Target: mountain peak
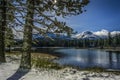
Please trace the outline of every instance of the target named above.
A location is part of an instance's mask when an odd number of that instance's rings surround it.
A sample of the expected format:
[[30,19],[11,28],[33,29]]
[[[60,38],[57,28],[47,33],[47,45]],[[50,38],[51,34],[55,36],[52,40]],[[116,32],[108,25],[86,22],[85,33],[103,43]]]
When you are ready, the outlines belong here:
[[81,33],[74,36],[76,37],[73,38],[82,39],[88,39],[86,38],[91,39],[100,38],[98,37],[97,36],[92,33],[94,32],[89,31],[85,31]]
[[[100,30],[102,31],[91,32],[93,31],[85,31],[74,36],[74,38],[81,39],[87,39],[85,38],[89,39],[93,39],[106,38],[108,37],[109,31],[104,29]],[[120,31],[113,31],[111,32],[110,32],[112,36],[115,36],[116,34],[120,34]]]
[[82,33],[85,35],[90,35],[94,34],[90,31],[86,31]]

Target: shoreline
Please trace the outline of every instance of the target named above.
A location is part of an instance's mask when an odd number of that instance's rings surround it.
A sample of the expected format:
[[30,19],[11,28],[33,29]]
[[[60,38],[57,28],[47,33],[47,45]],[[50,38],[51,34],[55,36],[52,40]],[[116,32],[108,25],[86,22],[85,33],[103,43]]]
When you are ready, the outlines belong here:
[[[53,50],[53,46],[52,48],[47,48],[45,47],[44,49],[42,48],[35,51],[32,51],[32,54],[37,54],[38,56],[42,54],[43,55],[50,55],[48,56],[52,57],[50,56],[55,57],[50,60],[51,61],[52,61],[61,57],[66,56],[66,54],[62,54],[58,52],[54,52]],[[98,49],[103,50],[107,52],[114,52],[119,54],[120,52],[119,53],[120,49],[119,50],[120,47],[118,47],[115,49],[112,47],[108,47],[106,48],[101,49],[99,48],[76,48],[79,49]],[[116,71],[119,71],[120,73],[120,70],[112,69],[104,69],[107,71],[114,71],[112,72]],[[78,68],[76,65],[76,67],[68,65],[69,66],[74,68]],[[61,49],[64,47],[61,48],[57,47],[57,49]],[[60,65],[63,66],[65,65]],[[95,68],[97,68],[96,66]],[[92,69],[91,67],[90,69]],[[67,47],[67,49],[68,49],[68,48]],[[41,51],[41,49],[42,49],[42,50]],[[86,69],[86,68],[85,67],[85,69]]]
[[[120,76],[119,76],[120,74],[117,75],[112,73],[100,72],[84,71],[72,68],[73,67],[68,67],[57,70],[55,69],[49,69],[45,68],[47,69],[41,68],[32,68],[29,72],[23,71],[25,72],[17,71],[17,70],[19,66],[19,62],[20,58],[19,59],[16,55],[12,56],[9,56],[8,54],[7,58],[7,62],[5,63],[1,63],[0,66],[0,76],[1,80],[120,80]],[[43,56],[46,57],[50,55],[42,55],[43,58]],[[35,56],[37,56],[36,54]]]
[[[43,59],[44,60],[44,59],[50,61],[51,63],[54,63],[53,60],[55,60],[58,59],[60,57],[64,56],[64,55],[59,55],[55,52],[55,53],[52,53],[52,52],[50,53],[45,52],[45,53],[40,53],[40,52],[39,53],[31,53],[31,56],[36,59],[38,58],[38,60],[40,59],[40,60]],[[70,65],[60,65],[58,63],[55,63],[57,65],[61,66],[62,68],[65,68],[65,67],[70,67],[75,69],[78,69],[78,70],[84,70],[85,72],[86,70],[88,71],[91,70],[94,71],[95,68],[97,70],[98,69],[98,72],[100,70],[104,71],[104,72],[120,72],[120,70],[117,69],[105,69],[101,67],[90,67],[90,68],[81,68],[76,66],[70,66]],[[17,54],[15,54],[13,53],[12,55],[15,55],[17,60],[17,56],[21,55],[17,53]],[[19,59],[21,58],[19,57]],[[11,56],[11,53],[10,53]],[[9,54],[9,53],[8,53]]]

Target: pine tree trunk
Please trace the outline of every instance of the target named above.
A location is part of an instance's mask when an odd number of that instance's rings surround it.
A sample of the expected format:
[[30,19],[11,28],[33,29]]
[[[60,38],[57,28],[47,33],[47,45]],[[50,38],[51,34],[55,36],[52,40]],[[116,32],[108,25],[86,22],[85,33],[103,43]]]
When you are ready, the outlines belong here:
[[4,44],[5,40],[5,34],[6,20],[6,7],[5,7],[6,5],[6,1],[4,0],[2,1],[1,2],[0,7],[1,5],[0,10],[0,18],[1,16],[0,21],[0,62],[5,62],[6,61],[5,58],[5,42]]
[[30,69],[31,67],[31,53],[32,39],[32,30],[33,22],[32,18],[33,20],[34,10],[34,0],[27,0],[27,6],[28,10],[27,8],[28,12],[27,10],[26,20],[24,28],[24,37],[23,41],[24,40],[23,44],[23,48],[22,51],[23,49],[21,60],[20,68],[23,69]]

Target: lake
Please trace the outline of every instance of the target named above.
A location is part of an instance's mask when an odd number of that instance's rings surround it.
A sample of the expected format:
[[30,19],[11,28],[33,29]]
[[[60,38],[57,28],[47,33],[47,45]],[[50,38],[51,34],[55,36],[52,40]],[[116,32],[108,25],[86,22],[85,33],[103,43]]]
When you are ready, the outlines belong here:
[[56,60],[53,62],[59,63],[61,65],[65,65],[76,66],[82,68],[98,67],[101,67],[107,69],[119,69],[120,71],[120,53],[109,52],[103,51],[105,50],[93,49],[77,49],[73,48],[69,49],[59,49],[54,51],[57,52],[62,55],[65,55]]

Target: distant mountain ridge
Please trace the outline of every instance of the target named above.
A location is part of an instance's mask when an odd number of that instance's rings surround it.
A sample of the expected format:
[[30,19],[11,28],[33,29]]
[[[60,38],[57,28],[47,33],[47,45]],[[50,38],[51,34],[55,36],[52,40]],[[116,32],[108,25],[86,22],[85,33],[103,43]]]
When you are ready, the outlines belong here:
[[[102,31],[91,32],[93,31],[85,31],[81,33],[79,33],[70,37],[66,35],[61,33],[62,34],[54,33],[48,33],[44,34],[46,35],[46,37],[52,38],[65,39],[69,39],[67,40],[74,39],[96,39],[103,38],[107,38],[108,36],[109,31],[104,29],[100,30]],[[22,41],[23,37],[23,33],[22,32],[18,32],[14,31],[13,32],[15,36],[13,37],[16,39],[21,39]],[[46,38],[44,36],[38,33],[34,33],[33,35],[33,39],[44,38]],[[111,36],[115,36],[116,34],[120,34],[120,31],[114,31],[110,32],[111,34]]]
[[86,31],[81,33],[80,33],[74,36],[73,37],[73,38],[82,39],[88,39],[86,38],[93,39],[98,39],[100,37],[96,35],[92,32],[90,31]]
[[42,38],[52,38],[55,39],[53,38],[64,39],[70,39],[70,37],[69,37],[64,34],[60,33],[61,34],[55,33],[51,33],[49,32],[44,35],[38,34],[40,33],[34,34],[33,35],[33,39]]
[[[95,32],[89,31],[85,31],[81,33],[77,34],[73,36],[72,37],[72,38],[81,39],[93,39],[106,38],[108,37],[109,31],[103,29],[103,30]],[[116,35],[116,34],[120,34],[120,31],[113,31],[111,32],[110,32],[112,37]]]

